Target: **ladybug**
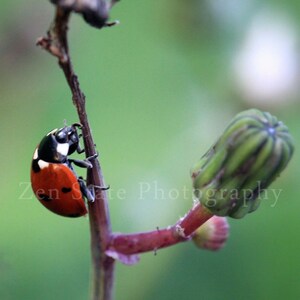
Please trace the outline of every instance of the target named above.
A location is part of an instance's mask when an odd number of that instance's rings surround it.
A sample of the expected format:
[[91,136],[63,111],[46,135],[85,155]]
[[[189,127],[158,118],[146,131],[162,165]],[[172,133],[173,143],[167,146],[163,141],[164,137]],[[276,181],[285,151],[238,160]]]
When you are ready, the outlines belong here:
[[31,183],[33,191],[39,201],[49,210],[59,215],[67,217],[79,217],[87,214],[87,210],[84,199],[85,198],[90,201],[94,201],[93,193],[88,189],[84,182],[83,178],[77,176],[72,166],[72,163],[80,167],[89,168],[93,167],[90,160],[98,155],[83,160],[71,159],[67,157],[75,152],[80,153],[85,152],[80,148],[79,141],[79,136],[77,130],[82,128],[81,124],[76,123],[69,126],[65,126],[59,129],[55,129],[49,132],[41,141],[35,150],[31,165]]

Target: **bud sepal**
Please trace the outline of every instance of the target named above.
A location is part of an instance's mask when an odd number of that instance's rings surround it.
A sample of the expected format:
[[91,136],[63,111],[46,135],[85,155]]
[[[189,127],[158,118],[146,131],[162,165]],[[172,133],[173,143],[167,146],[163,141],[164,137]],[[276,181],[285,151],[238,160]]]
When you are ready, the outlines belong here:
[[214,251],[221,249],[225,244],[228,238],[229,234],[229,225],[227,221],[226,217],[213,216],[195,231],[192,236],[192,239],[194,243],[198,248],[203,249]]

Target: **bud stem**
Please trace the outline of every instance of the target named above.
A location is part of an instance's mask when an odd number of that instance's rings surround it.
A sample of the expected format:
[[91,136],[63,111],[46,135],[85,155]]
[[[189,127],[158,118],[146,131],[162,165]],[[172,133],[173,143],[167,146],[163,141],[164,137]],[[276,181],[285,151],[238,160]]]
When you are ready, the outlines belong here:
[[208,210],[199,203],[192,208],[189,212],[174,225],[163,229],[158,229],[153,231],[130,234],[113,234],[107,250],[117,252],[122,254],[129,255],[158,250],[178,243],[190,240],[190,235],[200,226],[213,216]]
[[214,215],[207,209],[199,203],[193,207],[184,218],[180,221],[179,226],[184,229],[184,232],[185,236],[189,236],[198,228]]

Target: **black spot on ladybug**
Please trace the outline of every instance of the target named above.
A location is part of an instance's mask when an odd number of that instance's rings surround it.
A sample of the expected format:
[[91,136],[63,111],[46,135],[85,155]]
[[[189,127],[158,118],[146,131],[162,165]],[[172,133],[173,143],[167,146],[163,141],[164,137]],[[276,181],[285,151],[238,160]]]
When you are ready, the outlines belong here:
[[82,215],[78,214],[74,214],[76,213],[67,215],[67,217],[74,218],[80,217]]
[[39,194],[37,195],[39,199],[47,202],[51,201],[53,199],[51,197],[45,194]]
[[38,159],[34,159],[33,161],[32,159],[32,169],[34,173],[37,173],[41,170],[38,164]]
[[68,193],[72,191],[72,188],[64,187],[60,190],[64,193]]

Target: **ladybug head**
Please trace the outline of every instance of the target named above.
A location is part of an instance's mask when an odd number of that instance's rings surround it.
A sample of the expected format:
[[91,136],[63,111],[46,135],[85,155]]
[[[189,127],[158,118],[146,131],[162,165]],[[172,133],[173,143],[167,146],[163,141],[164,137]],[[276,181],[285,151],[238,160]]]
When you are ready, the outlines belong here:
[[58,163],[63,163],[67,161],[67,156],[73,153],[79,149],[79,137],[77,129],[82,127],[80,124],[76,123],[75,124],[58,129],[55,129],[49,132],[42,140],[39,145],[38,150],[38,157],[43,160],[47,162]]
[[55,139],[59,150],[61,144],[61,146],[65,145],[65,147],[68,147],[67,155],[69,155],[75,152],[79,147],[79,135],[78,135],[76,127],[81,128],[81,124],[77,123],[75,123],[70,126],[66,126],[62,128],[57,130],[54,134]]

